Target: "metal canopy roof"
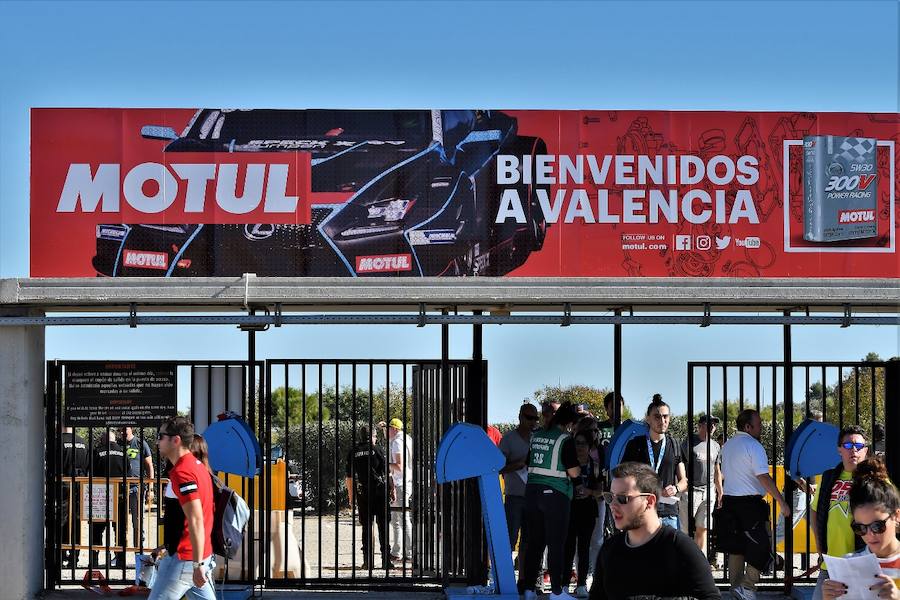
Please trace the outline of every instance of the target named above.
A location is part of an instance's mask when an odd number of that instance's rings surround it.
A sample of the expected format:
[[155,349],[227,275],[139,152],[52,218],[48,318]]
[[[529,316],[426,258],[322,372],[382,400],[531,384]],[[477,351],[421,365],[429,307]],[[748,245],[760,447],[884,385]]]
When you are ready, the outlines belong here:
[[20,278],[0,280],[0,309],[31,308],[45,312],[129,310],[131,304],[156,311],[243,310],[247,308],[280,305],[284,311],[346,311],[383,312],[452,309],[508,312],[557,311],[569,303],[573,312],[605,311],[621,307],[638,311],[695,311],[705,309],[735,311],[774,311],[808,309],[815,312],[844,312],[849,307],[854,312],[900,312],[900,281],[896,278],[874,279],[849,279],[617,278],[321,278],[258,278],[252,275],[236,278],[104,278],[48,279]]

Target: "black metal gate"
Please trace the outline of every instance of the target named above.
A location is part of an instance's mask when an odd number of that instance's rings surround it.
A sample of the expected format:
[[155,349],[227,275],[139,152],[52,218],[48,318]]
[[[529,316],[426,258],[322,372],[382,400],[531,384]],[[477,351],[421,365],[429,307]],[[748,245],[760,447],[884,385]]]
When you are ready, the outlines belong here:
[[[473,396],[472,361],[273,360],[265,362],[227,361],[170,361],[178,367],[179,381],[190,381],[190,392],[180,388],[178,412],[191,418],[199,433],[219,413],[229,409],[244,416],[262,444],[266,464],[255,481],[231,478],[228,483],[244,497],[253,512],[241,556],[217,567],[217,583],[227,574],[227,582],[278,587],[378,587],[383,589],[434,586],[466,580],[476,549],[482,546],[478,490],[464,481],[438,487],[434,477],[434,459],[441,436],[451,424],[484,414],[487,366],[479,364],[480,390],[476,390],[478,410],[466,399]],[[134,428],[135,438],[150,445],[155,472],[152,480],[144,474],[139,478],[99,476],[91,462],[81,471],[65,458],[64,443],[82,439],[89,457],[117,431],[109,428],[79,428],[64,436],[66,368],[89,361],[47,361],[46,448],[45,574],[47,588],[81,583],[89,570],[98,570],[109,584],[129,584],[135,580],[135,555],[147,553],[162,543],[162,495],[166,482],[156,444],[157,427]],[[411,525],[410,537],[400,540],[400,560],[386,570],[379,563],[363,567],[360,546],[362,530],[357,509],[348,505],[345,478],[346,456],[358,436],[361,424],[376,432],[381,421],[387,424],[398,418],[411,447],[410,477],[401,476],[400,492],[408,500],[398,512],[384,505],[384,520],[397,519],[401,538],[406,514]],[[86,519],[79,519],[80,491],[85,488],[111,497],[126,498],[125,490],[137,489],[139,515],[134,523],[130,517],[136,505],[116,500],[110,515],[93,513],[95,503],[88,503]],[[383,433],[377,439],[385,456],[389,450]]]
[[[101,427],[76,427],[69,433],[63,432],[68,424],[65,395],[67,370],[70,366],[95,364],[99,361],[48,361],[45,401],[46,436],[45,521],[45,583],[47,590],[62,585],[82,583],[88,571],[98,571],[110,584],[129,584],[135,582],[135,554],[148,554],[162,543],[162,498],[167,481],[156,445],[157,427],[134,427],[133,434],[139,446],[148,443],[154,468],[153,479],[142,471],[139,477],[109,476],[97,451],[106,446],[111,434],[122,442],[119,428]],[[261,438],[263,422],[258,418],[259,396],[264,368],[263,362],[229,361],[165,361],[177,368],[179,382],[189,381],[189,391],[180,383],[178,413],[189,417],[201,433],[218,413],[228,410],[244,415],[254,432]],[[227,565],[219,564],[215,573],[219,582],[228,568],[227,582],[255,585],[264,581],[263,560],[269,548],[260,535],[259,518],[249,521],[243,552]],[[259,509],[261,499],[257,486],[244,479],[232,478],[228,482],[247,502],[250,507]],[[82,444],[88,460],[83,465],[71,460],[74,444]],[[266,480],[265,468],[260,479]]]
[[[757,409],[763,418],[762,442],[770,459],[776,483],[793,507],[793,522],[785,524],[776,505],[771,502],[772,546],[776,566],[761,577],[761,586],[789,589],[793,583],[813,583],[817,575],[816,555],[810,521],[807,517],[812,498],[798,488],[797,483],[784,476],[785,440],[804,419],[811,418],[832,423],[840,427],[850,424],[861,425],[871,446],[869,451],[884,454],[887,448],[900,442],[896,429],[900,424],[896,411],[898,362],[791,362],[786,369],[784,362],[688,362],[687,416],[686,423],[677,425],[678,434],[694,433],[699,415],[708,414],[721,418],[720,430],[713,437],[721,446],[736,431],[735,418],[745,408]],[[715,550],[715,527],[710,510],[704,527],[710,534],[704,552],[710,557],[722,557]],[[694,514],[694,494],[689,493],[682,503],[687,506],[688,523],[683,523],[681,528],[693,536],[697,525],[690,516]],[[728,584],[727,561],[723,561],[714,572],[719,583]],[[688,453],[689,490],[693,490],[694,454]],[[888,467],[896,475],[891,453],[887,453]]]
[[[268,481],[265,493],[269,515],[277,514],[277,499],[290,495],[292,485],[295,496],[285,518],[268,521],[266,536],[279,542],[267,557],[268,587],[376,587],[383,589],[435,586],[466,578],[467,517],[474,510],[480,514],[477,495],[461,482],[438,487],[434,477],[434,462],[437,446],[445,430],[454,423],[465,420],[471,361],[450,361],[445,381],[440,361],[392,360],[271,360],[266,362],[266,402],[264,446],[268,452],[283,458],[290,474],[287,482]],[[362,526],[358,503],[349,504],[346,484],[348,454],[362,436],[376,432],[376,447],[386,459],[395,447],[411,453],[410,468],[394,473],[385,460],[384,480],[393,479],[398,500],[375,507],[379,513],[367,527]],[[385,568],[380,546],[381,532],[375,524],[384,519],[392,567]],[[374,561],[365,562],[361,544],[367,528],[372,532]],[[298,550],[293,559],[272,565],[278,556],[289,558],[293,547]]]

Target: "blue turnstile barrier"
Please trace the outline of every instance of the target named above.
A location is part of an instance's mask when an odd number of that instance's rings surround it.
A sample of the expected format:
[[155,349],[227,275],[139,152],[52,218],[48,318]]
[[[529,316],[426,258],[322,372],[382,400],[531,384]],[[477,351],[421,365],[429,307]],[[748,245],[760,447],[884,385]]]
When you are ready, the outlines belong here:
[[840,454],[837,449],[839,431],[838,427],[832,424],[807,419],[801,423],[793,433],[788,442],[785,453],[788,459],[787,469],[791,476],[808,478],[812,476],[819,475],[841,462]]
[[209,450],[209,462],[213,470],[251,478],[255,477],[262,464],[262,453],[258,442],[248,424],[237,414],[230,412],[219,415],[219,420],[210,424],[202,434],[207,443]]
[[620,464],[627,444],[632,438],[646,435],[648,431],[648,426],[643,422],[638,422],[628,419],[621,423],[614,433],[608,446],[605,458],[607,471],[610,471]]
[[[492,597],[498,597],[504,600],[519,600],[516,584],[508,532],[499,479],[499,473],[505,464],[505,457],[488,437],[484,429],[472,424],[458,423],[448,429],[438,446],[435,464],[436,468],[436,480],[440,484],[472,478],[477,478],[490,560],[495,576],[496,585],[489,592]],[[453,598],[486,597],[485,588],[445,588],[445,593]]]

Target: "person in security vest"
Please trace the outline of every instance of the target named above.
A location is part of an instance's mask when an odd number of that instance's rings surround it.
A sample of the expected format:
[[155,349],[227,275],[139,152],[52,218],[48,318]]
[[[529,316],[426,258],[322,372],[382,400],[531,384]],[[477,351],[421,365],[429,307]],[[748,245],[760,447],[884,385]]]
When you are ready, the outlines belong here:
[[518,583],[519,591],[524,594],[524,600],[536,599],[535,583],[544,549],[548,549],[548,567],[552,589],[551,600],[568,600],[573,599],[563,587],[564,552],[569,520],[570,507],[574,490],[573,479],[577,480],[580,476],[580,467],[574,442],[568,431],[578,417],[575,407],[568,401],[560,406],[546,428],[535,431],[531,438],[528,462],[528,478],[525,494],[525,515],[522,534],[523,565]]
[[838,437],[838,451],[842,461],[834,468],[824,472],[812,502],[811,514],[818,555],[820,570],[813,596],[814,600],[820,600],[823,596],[823,585],[828,576],[827,568],[822,558],[826,554],[839,557],[862,549],[865,545],[861,537],[854,533],[851,526],[853,520],[849,502],[853,476],[858,464],[867,458],[868,447],[863,428],[857,425],[848,425],[841,430]]
[[386,462],[383,454],[377,447],[377,434],[364,425],[360,427],[356,444],[351,448],[346,458],[346,484],[350,506],[356,505],[360,523],[363,529],[362,536],[363,569],[373,568],[373,521],[377,524],[382,564],[382,568],[388,569],[393,567],[389,554],[386,515],[389,497],[389,491],[393,493],[393,480],[386,476]]

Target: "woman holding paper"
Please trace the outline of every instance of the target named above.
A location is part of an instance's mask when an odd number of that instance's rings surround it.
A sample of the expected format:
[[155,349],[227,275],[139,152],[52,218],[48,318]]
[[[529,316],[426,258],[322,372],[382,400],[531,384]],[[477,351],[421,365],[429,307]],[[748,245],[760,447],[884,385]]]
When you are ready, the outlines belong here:
[[[900,495],[889,479],[885,464],[877,458],[870,458],[860,463],[855,471],[849,500],[853,518],[851,525],[853,531],[865,541],[867,547],[849,556],[859,556],[869,553],[877,558],[882,572],[876,576],[876,582],[869,589],[873,597],[900,600],[900,541],[897,536],[900,531]],[[828,600],[845,596],[848,587],[840,581],[829,579],[823,583],[823,597]]]

